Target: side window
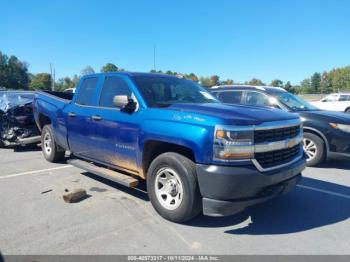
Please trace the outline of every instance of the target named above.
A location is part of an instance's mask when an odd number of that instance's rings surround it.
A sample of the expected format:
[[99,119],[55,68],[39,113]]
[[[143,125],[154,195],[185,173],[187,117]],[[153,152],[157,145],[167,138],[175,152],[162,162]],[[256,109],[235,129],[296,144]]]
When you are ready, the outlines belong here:
[[92,105],[92,102],[93,96],[95,92],[98,79],[97,77],[92,77],[94,78],[88,78],[84,79],[82,84],[79,90],[79,93],[77,98],[76,103],[82,105]]
[[349,100],[349,96],[347,95],[340,95],[339,97],[339,101],[348,101]]
[[105,80],[101,93],[99,105],[103,107],[115,107],[113,103],[113,100],[114,96],[121,95],[125,95],[130,98],[132,94],[130,89],[127,84],[123,79],[119,77],[114,76],[112,77],[106,77]]
[[220,92],[218,97],[223,103],[227,103],[240,104],[243,92],[241,91],[227,91],[223,92]]
[[248,91],[246,95],[246,103],[247,105],[260,106],[265,106],[269,107],[273,106],[270,102],[269,97],[261,93],[257,92],[252,92]]

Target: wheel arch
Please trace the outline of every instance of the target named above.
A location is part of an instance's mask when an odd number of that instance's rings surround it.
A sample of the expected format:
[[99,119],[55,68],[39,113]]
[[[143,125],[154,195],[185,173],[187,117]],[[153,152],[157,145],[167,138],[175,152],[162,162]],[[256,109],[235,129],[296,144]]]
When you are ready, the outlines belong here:
[[147,175],[148,169],[150,165],[155,158],[161,154],[168,152],[178,153],[188,158],[194,162],[195,162],[195,155],[192,149],[188,147],[185,146],[172,143],[155,140],[149,140],[145,143],[142,158],[142,170],[144,178],[147,178]]
[[38,120],[39,129],[42,130],[45,125],[48,125],[52,123],[51,119],[47,116],[45,114],[39,113]]
[[326,157],[328,156],[330,149],[328,141],[325,135],[320,131],[314,128],[310,127],[304,127],[303,129],[305,134],[306,132],[311,133],[315,135],[316,135],[322,139],[325,144],[326,150]]

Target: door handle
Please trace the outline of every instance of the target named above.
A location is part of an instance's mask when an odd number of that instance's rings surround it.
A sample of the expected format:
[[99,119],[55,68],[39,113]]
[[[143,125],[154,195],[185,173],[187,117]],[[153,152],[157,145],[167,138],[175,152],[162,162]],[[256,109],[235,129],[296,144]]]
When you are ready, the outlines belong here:
[[73,117],[77,116],[75,115],[77,114],[73,112],[69,112],[68,115],[68,116]]
[[93,115],[91,118],[96,121],[98,121],[102,120],[102,117],[98,115]]

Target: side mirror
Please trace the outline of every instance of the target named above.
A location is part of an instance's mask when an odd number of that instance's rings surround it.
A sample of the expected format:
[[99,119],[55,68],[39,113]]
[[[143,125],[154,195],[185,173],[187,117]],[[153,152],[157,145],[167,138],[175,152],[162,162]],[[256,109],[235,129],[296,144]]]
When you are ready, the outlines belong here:
[[113,99],[113,103],[116,107],[120,108],[124,108],[129,102],[128,97],[125,95],[117,95],[119,96],[114,96]]
[[113,104],[117,107],[121,109],[121,111],[128,112],[126,113],[131,113],[135,111],[136,109],[136,102],[131,98],[129,98],[125,95],[119,95],[113,97]]

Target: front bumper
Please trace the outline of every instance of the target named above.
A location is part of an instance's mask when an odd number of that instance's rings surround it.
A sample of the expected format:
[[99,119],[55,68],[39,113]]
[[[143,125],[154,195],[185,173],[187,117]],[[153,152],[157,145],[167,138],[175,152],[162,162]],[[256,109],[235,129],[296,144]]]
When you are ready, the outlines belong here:
[[229,166],[207,165],[197,164],[196,169],[200,191],[203,198],[203,211],[204,215],[217,216],[233,215],[243,210],[247,207],[258,203],[266,201],[282,193],[286,193],[293,189],[301,177],[301,172],[305,167],[307,158],[303,157],[300,159],[285,167],[271,171],[265,172],[258,171],[254,165],[242,166]]

